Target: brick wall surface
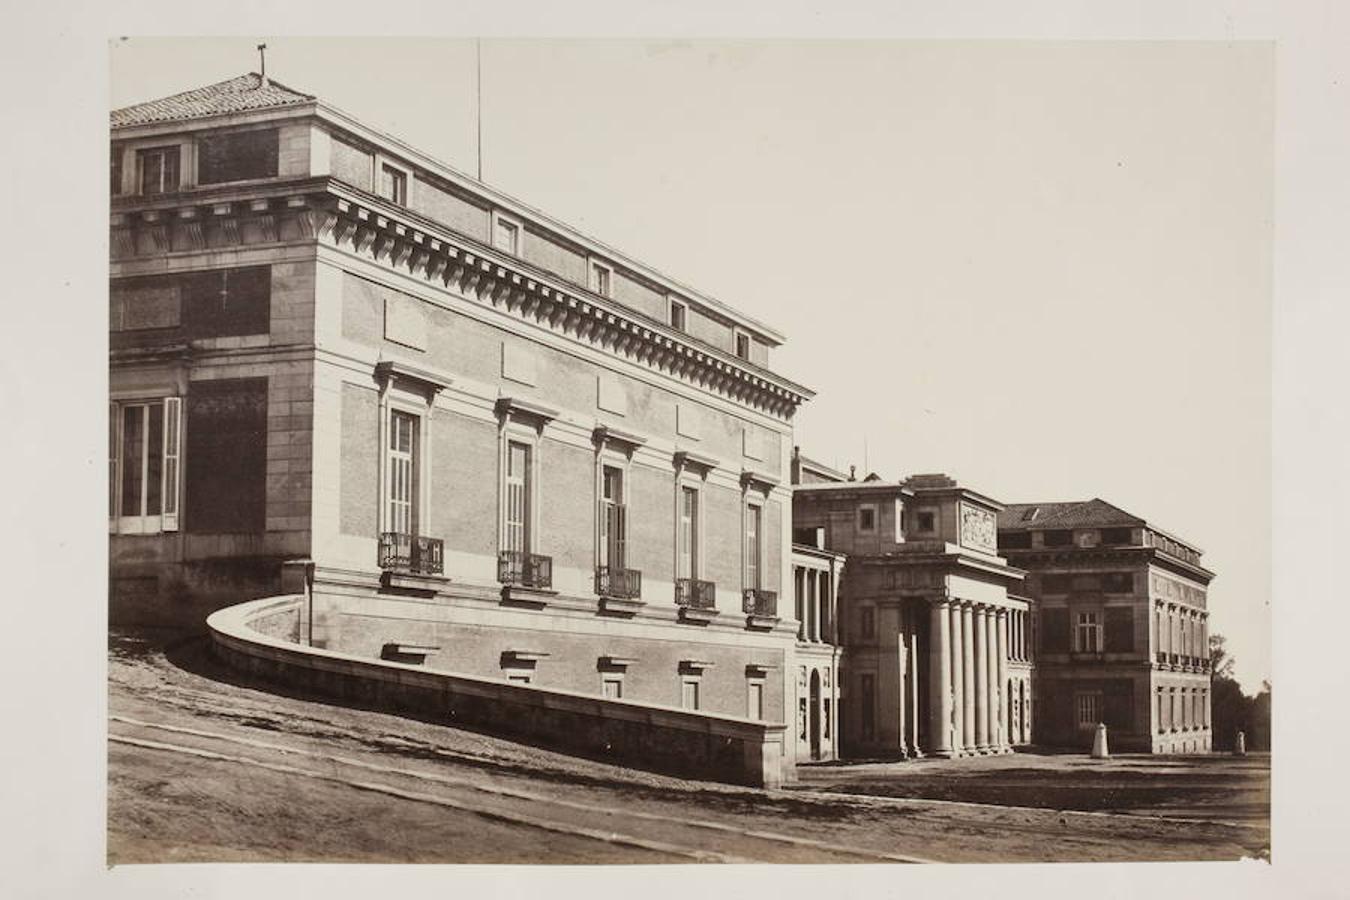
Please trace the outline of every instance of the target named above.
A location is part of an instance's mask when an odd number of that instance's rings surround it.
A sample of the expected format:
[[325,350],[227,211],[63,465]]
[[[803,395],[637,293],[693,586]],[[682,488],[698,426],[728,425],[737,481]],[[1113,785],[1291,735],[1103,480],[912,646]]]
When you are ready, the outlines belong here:
[[412,192],[412,208],[430,218],[447,226],[451,229],[485,243],[489,241],[491,212],[483,206],[473,203],[446,189],[421,177],[416,177]]
[[492,424],[437,409],[433,419],[433,479],[431,497],[434,536],[442,538],[448,547],[465,552],[491,555],[496,553],[498,541],[497,448],[497,431]]
[[526,229],[521,244],[522,256],[526,261],[552,272],[577,285],[586,286],[588,277],[586,256],[533,230]]
[[335,137],[331,142],[330,169],[334,177],[363,190],[369,191],[373,188],[371,183],[373,162],[371,154]]
[[594,564],[595,531],[594,488],[595,480],[594,453],[546,439],[540,443],[538,467],[540,508],[538,518],[540,533],[535,536],[536,551],[553,557],[555,569],[561,565],[590,571]]

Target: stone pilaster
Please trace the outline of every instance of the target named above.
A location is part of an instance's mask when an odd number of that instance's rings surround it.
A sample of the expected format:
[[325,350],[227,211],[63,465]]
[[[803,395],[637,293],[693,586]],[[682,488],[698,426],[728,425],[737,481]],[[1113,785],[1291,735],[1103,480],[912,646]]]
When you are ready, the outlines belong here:
[[930,690],[931,746],[934,756],[952,756],[952,740],[951,725],[952,707],[951,684],[951,644],[949,602],[945,596],[930,602],[930,623],[929,648],[931,681]]

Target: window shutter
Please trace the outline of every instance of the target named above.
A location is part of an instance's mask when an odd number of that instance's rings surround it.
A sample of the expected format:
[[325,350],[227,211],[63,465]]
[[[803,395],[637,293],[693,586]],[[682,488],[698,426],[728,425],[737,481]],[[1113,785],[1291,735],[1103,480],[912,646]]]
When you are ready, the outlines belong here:
[[181,456],[181,398],[169,397],[164,400],[163,479],[162,499],[163,497],[162,531],[178,531],[179,491]]
[[1108,607],[1105,611],[1105,652],[1125,653],[1133,652],[1134,646],[1133,610],[1127,607]]
[[627,568],[626,549],[626,505],[615,505],[614,510],[613,539],[615,546],[615,564],[621,568]]
[[1046,609],[1042,616],[1042,625],[1043,633],[1042,649],[1047,652],[1069,652],[1069,621],[1067,609]]

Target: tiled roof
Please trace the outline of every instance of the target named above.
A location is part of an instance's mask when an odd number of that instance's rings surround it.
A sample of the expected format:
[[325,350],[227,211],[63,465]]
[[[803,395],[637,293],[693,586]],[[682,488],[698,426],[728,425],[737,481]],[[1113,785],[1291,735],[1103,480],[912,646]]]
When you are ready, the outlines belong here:
[[115,110],[110,114],[111,128],[202,118],[211,116],[291,106],[313,101],[315,97],[292,90],[270,79],[264,82],[258,73],[249,73],[214,84]]
[[1105,527],[1146,525],[1145,521],[1098,498],[1086,501],[1010,504],[999,513],[998,528],[1002,530],[1062,529],[1085,527]]

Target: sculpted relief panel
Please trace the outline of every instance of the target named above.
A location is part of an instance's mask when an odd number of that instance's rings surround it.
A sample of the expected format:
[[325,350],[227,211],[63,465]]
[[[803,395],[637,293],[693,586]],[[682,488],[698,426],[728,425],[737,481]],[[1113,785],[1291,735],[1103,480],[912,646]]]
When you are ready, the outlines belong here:
[[995,514],[989,511],[963,503],[960,512],[960,541],[961,545],[992,553],[996,552],[997,547]]

